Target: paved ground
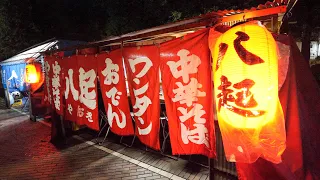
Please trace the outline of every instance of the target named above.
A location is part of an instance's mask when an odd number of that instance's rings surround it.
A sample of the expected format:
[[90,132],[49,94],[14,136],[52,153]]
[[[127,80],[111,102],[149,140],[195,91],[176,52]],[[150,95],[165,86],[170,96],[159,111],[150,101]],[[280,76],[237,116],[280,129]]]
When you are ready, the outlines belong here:
[[[156,162],[153,155],[147,159],[153,159],[153,162],[147,161],[151,163],[146,165],[147,154],[140,156],[140,160],[123,155],[127,153],[132,148],[124,148],[124,146],[110,142],[106,142],[105,146],[100,146],[95,144],[91,141],[84,140],[85,135],[69,137],[65,146],[57,147],[50,143],[50,128],[43,123],[30,121],[27,116],[24,116],[13,110],[0,110],[0,162],[1,166],[0,171],[0,179],[170,179],[184,179],[167,171],[164,171],[156,167],[160,167],[161,163],[156,164],[162,157]],[[190,179],[208,179],[208,171],[196,178],[189,175]],[[184,168],[180,168],[176,174],[181,174]],[[121,153],[117,153],[111,149],[116,149]]]
[[[101,145],[98,144],[103,138],[96,138],[97,133],[89,130],[80,131],[68,138],[65,144],[57,146],[50,143],[50,123],[45,121],[37,122],[30,121],[28,116],[22,114],[12,109],[0,109],[0,180],[5,179],[115,179],[185,179],[202,180],[209,179],[209,169],[191,162],[192,161],[201,162],[206,162],[205,158],[197,156],[185,157],[181,157],[178,159],[169,158],[160,154],[150,150],[146,151],[143,147],[135,144],[134,147],[129,148],[119,143],[119,137],[110,134],[105,142]],[[233,175],[234,167],[229,167],[221,163],[215,162],[215,167],[219,168],[221,165],[222,170],[230,174],[216,173],[213,179],[233,179],[237,176]]]

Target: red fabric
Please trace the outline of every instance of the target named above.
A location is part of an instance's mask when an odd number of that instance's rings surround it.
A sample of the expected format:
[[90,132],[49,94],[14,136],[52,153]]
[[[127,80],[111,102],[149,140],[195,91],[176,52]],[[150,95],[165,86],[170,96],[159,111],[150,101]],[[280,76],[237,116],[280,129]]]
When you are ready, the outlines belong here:
[[44,102],[47,104],[52,104],[51,89],[51,85],[52,69],[51,71],[52,61],[53,60],[52,56],[45,56],[44,61],[45,74],[44,91]]
[[279,164],[274,164],[263,159],[259,158],[256,162],[251,164],[237,163],[237,168],[239,179],[307,179],[320,179],[320,153],[318,152],[320,148],[320,138],[319,134],[320,124],[320,91],[312,74],[309,66],[303,58],[294,40],[293,39],[283,35],[278,38],[280,42],[290,44],[290,59],[287,77],[279,93],[279,96],[285,117],[286,121],[286,128],[287,136],[286,149],[282,156],[282,162]]
[[205,155],[211,158],[215,157],[215,142],[212,93],[212,85],[210,59],[210,55],[208,47],[208,28],[165,43],[161,45],[160,50],[162,83],[166,106],[166,110],[168,117],[171,145],[173,154],[200,154]]
[[103,99],[104,105],[111,131],[121,136],[126,135],[133,135],[134,131],[132,121],[132,119],[130,115],[130,111],[125,80],[123,64],[121,50],[116,50],[109,53],[100,54],[97,58],[98,62],[98,73],[100,81],[100,85]]
[[45,66],[47,75],[45,85],[45,92],[46,98],[45,96],[46,101],[50,103],[52,105],[52,109],[56,111],[57,114],[62,115],[63,113],[61,85],[62,78],[61,59],[59,58],[47,56],[46,58],[45,56]]
[[[77,56],[72,56],[69,58],[63,59],[63,75],[64,79],[63,84],[65,102],[64,113],[64,118],[71,121],[75,122],[80,125],[85,125],[94,130],[99,130],[98,108],[97,99],[97,80],[96,78],[97,74],[96,72],[97,62],[96,58],[92,55],[88,56],[81,55]],[[73,74],[70,73],[73,72]]]
[[[68,58],[64,58],[62,62],[62,73],[63,79],[62,83],[64,107],[64,119],[67,120],[75,122],[78,124],[81,124],[78,119],[77,112],[78,103],[79,91],[79,78],[78,69],[77,56],[72,56]],[[73,98],[73,93],[71,92],[70,83],[70,78],[68,72],[71,69],[73,73],[72,78],[74,86],[74,89],[78,91],[78,94],[74,94],[75,98]],[[69,91],[66,95],[66,89],[68,85]],[[68,83],[67,85],[67,81],[68,79]]]
[[128,74],[128,79],[130,90],[130,94],[133,108],[134,116],[135,114],[136,134],[141,142],[157,150],[161,149],[160,148],[159,139],[160,119],[160,111],[159,88],[159,49],[155,46],[146,46],[142,47],[136,47],[124,48],[123,53],[125,61]]
[[[98,113],[97,86],[97,60],[94,55],[89,55],[87,56],[83,55],[79,55],[77,61],[78,59],[79,75],[79,88],[80,86],[79,95],[80,93],[79,98],[80,105],[84,110],[84,114],[81,119],[80,121],[84,124],[88,126],[90,128],[95,130],[99,130],[99,117]],[[80,77],[83,76],[83,78]],[[82,85],[80,84],[83,83]]]

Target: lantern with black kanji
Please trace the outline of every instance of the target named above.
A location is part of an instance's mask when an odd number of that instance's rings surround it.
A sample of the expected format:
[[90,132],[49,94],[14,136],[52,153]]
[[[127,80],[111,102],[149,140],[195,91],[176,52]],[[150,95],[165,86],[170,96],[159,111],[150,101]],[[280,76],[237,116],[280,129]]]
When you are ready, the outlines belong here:
[[[278,68],[277,45],[271,33],[257,21],[234,26],[220,35],[210,47],[213,59],[214,91],[217,115],[222,136],[226,156],[228,161],[233,161],[251,163],[262,157],[272,162],[277,163],[281,162],[281,155],[285,149],[285,130],[283,113],[278,96]],[[215,33],[213,30],[209,33]]]

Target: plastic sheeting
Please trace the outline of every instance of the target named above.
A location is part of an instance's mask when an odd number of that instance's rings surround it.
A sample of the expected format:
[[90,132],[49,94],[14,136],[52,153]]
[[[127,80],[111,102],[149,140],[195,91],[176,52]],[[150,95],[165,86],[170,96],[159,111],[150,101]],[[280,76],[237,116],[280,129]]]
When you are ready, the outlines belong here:
[[26,84],[24,80],[25,74],[25,70],[26,64],[24,63],[19,63],[21,64],[3,65],[2,64],[1,69],[2,83],[4,88],[8,88],[9,92],[17,91],[17,90],[22,92],[27,90],[27,88]]
[[215,41],[215,43],[209,43],[212,54],[213,62],[214,82],[217,114],[224,144],[225,153],[228,161],[233,162],[237,162],[254,163],[260,156],[272,162],[277,163],[281,163],[281,155],[285,148],[285,141],[286,137],[285,133],[283,112],[278,97],[278,65],[277,46],[275,40],[265,27],[256,22],[250,22],[230,28],[219,36],[213,35],[219,33],[213,28],[210,32],[215,39],[209,38],[210,41]]

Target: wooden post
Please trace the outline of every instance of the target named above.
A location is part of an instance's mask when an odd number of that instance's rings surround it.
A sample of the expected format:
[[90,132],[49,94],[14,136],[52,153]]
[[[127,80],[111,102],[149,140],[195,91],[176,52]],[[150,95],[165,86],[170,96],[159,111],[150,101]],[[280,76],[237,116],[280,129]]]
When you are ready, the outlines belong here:
[[36,122],[36,116],[33,115],[32,104],[31,96],[31,92],[29,90],[28,97],[29,108],[28,106],[29,109],[29,112],[30,120],[34,122]]

